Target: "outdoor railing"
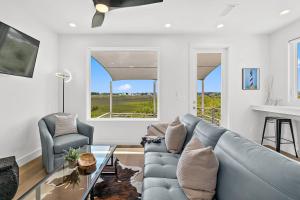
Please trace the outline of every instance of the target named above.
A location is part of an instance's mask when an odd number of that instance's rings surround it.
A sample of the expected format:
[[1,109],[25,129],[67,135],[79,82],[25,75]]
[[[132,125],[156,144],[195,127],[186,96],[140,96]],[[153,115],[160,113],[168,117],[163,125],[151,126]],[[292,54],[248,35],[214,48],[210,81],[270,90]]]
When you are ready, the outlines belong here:
[[203,118],[208,121],[209,121],[214,124],[219,125],[220,125],[221,110],[220,108],[210,107],[205,107],[203,111],[202,110],[201,106],[199,109],[198,107],[198,116]]
[[[221,110],[220,108],[210,107],[205,107],[202,113],[202,109],[201,106],[198,110],[197,115],[200,117],[205,119],[205,120],[209,121],[214,124],[219,125],[220,125],[221,114]],[[156,118],[157,116],[156,114],[152,113],[113,113],[107,112],[95,118]]]
[[153,113],[112,113],[108,112],[103,114],[96,118],[153,118],[157,117],[157,115]]

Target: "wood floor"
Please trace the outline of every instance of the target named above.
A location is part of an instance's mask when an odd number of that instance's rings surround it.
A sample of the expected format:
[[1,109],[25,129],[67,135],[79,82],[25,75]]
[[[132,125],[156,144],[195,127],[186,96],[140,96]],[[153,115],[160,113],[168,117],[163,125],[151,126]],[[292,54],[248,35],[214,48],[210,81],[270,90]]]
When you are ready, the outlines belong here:
[[41,180],[46,176],[46,173],[42,165],[42,158],[41,156],[24,165],[19,169],[19,185],[17,193],[14,198],[14,199],[18,199],[20,197],[33,186]]
[[[14,200],[19,198],[21,196],[33,186],[41,180],[46,176],[46,172],[42,166],[42,158],[38,157],[20,168],[20,182],[18,190]],[[137,145],[138,146],[118,146],[115,152],[115,154],[121,154],[125,155],[124,159],[126,159],[126,154],[134,153],[143,154],[143,148]],[[288,157],[297,161],[300,161],[300,159],[295,157],[295,156],[285,152],[280,152],[284,155]],[[274,148],[266,145],[266,147],[271,149],[274,150]]]
[[[282,151],[281,150],[281,154],[286,156],[287,157],[300,162],[300,158],[298,157],[297,159],[296,156],[286,152]],[[266,147],[275,151],[275,148],[269,145],[263,145]]]

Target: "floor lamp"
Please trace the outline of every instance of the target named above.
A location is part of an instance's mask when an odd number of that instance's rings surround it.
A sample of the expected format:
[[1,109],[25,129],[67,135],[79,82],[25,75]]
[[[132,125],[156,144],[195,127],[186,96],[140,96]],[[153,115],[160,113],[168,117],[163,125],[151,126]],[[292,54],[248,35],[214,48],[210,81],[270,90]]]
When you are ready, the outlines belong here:
[[64,95],[65,87],[65,83],[67,83],[71,82],[72,78],[71,72],[65,69],[64,72],[58,72],[54,75],[58,78],[62,80],[63,88],[62,94],[63,110],[63,114],[64,112],[64,102],[65,96],[64,98],[65,94]]

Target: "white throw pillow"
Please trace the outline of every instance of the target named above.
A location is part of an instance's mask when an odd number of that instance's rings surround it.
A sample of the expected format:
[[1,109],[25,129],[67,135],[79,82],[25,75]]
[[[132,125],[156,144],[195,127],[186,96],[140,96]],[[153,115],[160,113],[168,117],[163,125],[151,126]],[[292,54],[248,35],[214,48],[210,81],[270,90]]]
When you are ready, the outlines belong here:
[[78,133],[77,126],[77,115],[70,114],[72,115],[64,115],[66,116],[60,115],[55,115],[56,119],[55,128],[55,137],[58,136],[66,134],[74,133]]
[[176,119],[168,125],[165,136],[165,139],[167,150],[172,153],[180,153],[181,151],[186,137],[187,131],[184,125],[180,122],[179,117],[176,117]]
[[193,200],[212,200],[215,194],[215,190],[217,181],[217,175],[218,171],[219,163],[211,147],[204,147],[198,138],[194,136],[184,149],[178,163],[177,168],[177,177],[179,184],[182,188],[188,199]]

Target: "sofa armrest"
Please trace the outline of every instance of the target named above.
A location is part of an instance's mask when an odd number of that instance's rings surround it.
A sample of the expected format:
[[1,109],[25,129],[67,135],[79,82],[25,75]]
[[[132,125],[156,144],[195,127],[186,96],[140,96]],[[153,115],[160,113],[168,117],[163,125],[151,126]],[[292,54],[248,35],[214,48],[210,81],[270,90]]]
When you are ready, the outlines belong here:
[[43,164],[46,169],[47,173],[54,171],[54,152],[53,148],[54,144],[53,139],[50,133],[44,120],[40,120],[38,123],[40,134],[41,143],[42,153]]
[[79,134],[81,134],[87,136],[89,139],[89,143],[90,145],[93,144],[93,139],[94,127],[90,125],[84,123],[78,120],[77,121],[77,126]]

